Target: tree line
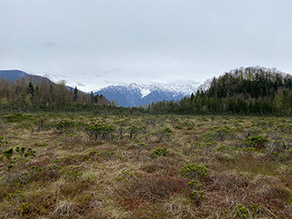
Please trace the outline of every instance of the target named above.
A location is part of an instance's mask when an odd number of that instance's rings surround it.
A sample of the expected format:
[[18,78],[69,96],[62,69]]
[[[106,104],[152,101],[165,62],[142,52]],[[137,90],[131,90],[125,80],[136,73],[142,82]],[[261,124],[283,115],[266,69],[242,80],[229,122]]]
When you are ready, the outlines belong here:
[[46,107],[50,108],[55,107],[64,107],[70,105],[88,105],[92,106],[99,105],[111,105],[111,102],[101,95],[94,95],[92,91],[91,94],[89,94],[79,91],[76,86],[74,89],[67,86],[64,81],[58,83],[54,83],[45,78],[41,80],[36,83],[28,77],[29,78],[22,78],[15,81],[9,81],[5,79],[0,79],[0,103],[1,107],[27,108],[36,107]]
[[247,68],[239,68],[226,73],[218,78],[214,78],[205,86],[198,89],[196,93],[184,98],[178,102],[174,101],[163,101],[156,103],[154,103],[146,107],[147,111],[153,113],[165,113],[188,114],[225,114],[223,113],[232,114],[259,115],[292,115],[292,76],[281,72],[274,68],[272,69],[260,67],[249,67]]

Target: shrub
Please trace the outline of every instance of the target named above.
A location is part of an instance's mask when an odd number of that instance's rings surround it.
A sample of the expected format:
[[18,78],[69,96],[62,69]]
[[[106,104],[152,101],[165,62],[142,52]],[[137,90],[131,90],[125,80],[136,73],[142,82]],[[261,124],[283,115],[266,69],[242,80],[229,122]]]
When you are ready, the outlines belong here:
[[75,127],[75,122],[67,120],[61,120],[63,121],[59,121],[56,125],[57,132],[58,130],[61,133],[69,132],[73,130]]
[[77,170],[73,169],[67,169],[67,168],[62,170],[59,172],[70,178],[75,179],[76,179],[82,176],[83,173]]
[[8,193],[7,196],[8,199],[19,197],[23,197],[23,194],[21,190],[16,190],[16,191],[12,193]]
[[98,151],[96,150],[91,150],[87,153],[91,156],[92,156],[98,153]]
[[23,202],[21,206],[18,210],[18,212],[19,216],[24,217],[22,216],[26,215],[30,213],[30,205],[26,202],[24,202],[24,204]]
[[112,150],[106,150],[104,153],[108,156],[114,155],[115,152]]
[[143,127],[131,126],[129,129],[129,137],[131,141],[134,137],[135,139],[135,136],[134,135],[139,133],[142,132],[143,129],[144,131],[145,127]]
[[92,125],[88,125],[85,130],[86,130],[86,132],[89,137],[90,138],[95,140],[95,141],[99,139],[108,141],[112,140],[113,134],[115,130],[115,128],[113,125],[101,124],[94,124]]
[[13,113],[3,116],[4,120],[5,118],[7,122],[14,123],[21,122],[29,118],[29,116],[28,115],[24,115],[20,113]]
[[202,202],[205,198],[203,189],[202,184],[198,183],[200,182],[196,180],[191,180],[191,181],[187,183],[187,185],[189,189],[192,192],[189,192],[189,194],[190,198],[194,201],[197,206],[201,205]]
[[202,178],[206,176],[207,176],[207,174],[208,168],[204,165],[199,165],[195,163],[191,163],[193,164],[188,164],[180,169],[180,173],[184,176],[191,178]]
[[8,144],[8,142],[4,140],[4,137],[2,136],[0,136],[0,146],[3,146]]
[[224,128],[219,128],[215,130],[217,137],[222,141],[224,141],[224,138],[228,136],[232,136],[233,134],[233,130],[231,130],[231,129],[227,127],[222,127]]
[[163,128],[165,129],[160,130],[158,134],[159,134],[158,143],[162,142],[163,138],[166,137],[167,137],[168,141],[172,133],[171,129],[167,128]]
[[167,152],[167,148],[163,147],[165,148],[157,148],[152,152],[150,156],[153,158],[157,158],[159,156],[166,156]]
[[137,144],[137,159],[139,162],[140,159],[141,153],[144,149],[145,151],[146,145],[147,147],[146,143],[142,142],[141,142]]
[[30,146],[27,150],[25,147],[21,147],[17,146],[15,149],[11,147],[3,151],[2,152],[3,155],[0,157],[0,161],[4,162],[5,163],[7,167],[7,171],[9,172],[14,166],[18,167],[19,170],[25,168],[27,163],[31,158],[35,156],[35,152]]
[[248,210],[241,204],[239,203],[237,204],[236,204],[234,212],[236,218],[245,219],[247,219],[249,214]]
[[265,148],[266,143],[270,142],[269,141],[268,139],[262,136],[253,136],[255,137],[250,137],[246,139],[245,138],[245,142],[248,146],[256,148],[258,150]]
[[193,190],[190,195],[190,198],[195,202],[197,206],[201,205],[202,201],[205,199],[204,192],[203,190]]

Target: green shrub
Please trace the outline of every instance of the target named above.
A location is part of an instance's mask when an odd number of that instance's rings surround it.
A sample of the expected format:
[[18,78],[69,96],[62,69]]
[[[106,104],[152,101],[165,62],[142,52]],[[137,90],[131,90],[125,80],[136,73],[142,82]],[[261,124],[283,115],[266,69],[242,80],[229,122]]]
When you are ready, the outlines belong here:
[[105,153],[108,157],[109,156],[114,155],[115,152],[112,150],[106,150]]
[[157,148],[152,152],[150,156],[153,158],[157,158],[159,156],[166,156],[167,152],[167,148],[163,147],[165,148]]
[[202,201],[205,199],[204,192],[203,190],[193,190],[190,195],[190,197],[194,202],[195,200],[195,202],[197,206],[201,205]]
[[91,156],[92,156],[98,153],[98,151],[96,150],[91,150],[87,153]]
[[75,123],[74,121],[64,120],[60,121],[56,124],[55,128],[56,126],[57,131],[59,131],[61,133],[69,132],[73,130],[74,129],[76,124]]
[[93,125],[88,125],[85,130],[89,138],[94,139],[95,141],[99,139],[108,141],[112,140],[113,134],[115,130],[115,128],[113,125],[103,124],[91,124]]
[[245,219],[247,219],[249,214],[248,210],[241,204],[239,203],[237,204],[236,204],[234,212],[236,218]]
[[215,132],[218,138],[222,141],[224,141],[225,137],[230,136],[234,135],[233,134],[233,130],[228,127],[222,127],[224,128],[219,128],[215,130]]
[[31,158],[35,156],[35,152],[30,146],[27,150],[25,147],[21,147],[17,146],[15,149],[11,147],[3,151],[2,152],[3,155],[0,157],[0,161],[5,163],[7,167],[7,171],[9,172],[14,166],[18,168],[19,169],[23,169],[25,168],[27,163]]
[[7,194],[7,198],[9,199],[19,197],[23,197],[23,194],[21,190],[16,190],[15,192]]
[[197,206],[201,205],[202,202],[205,198],[203,189],[202,184],[198,183],[200,182],[196,180],[191,180],[191,181],[187,183],[188,188],[192,191],[189,194],[190,198],[194,201]]
[[267,142],[268,144],[269,140],[266,138],[262,136],[253,136],[255,137],[250,137],[246,139],[245,138],[245,142],[248,146],[256,148],[258,150],[265,148]]
[[206,176],[207,176],[207,174],[208,168],[204,165],[199,165],[195,163],[191,163],[193,164],[188,164],[182,168],[180,170],[181,175],[191,178],[202,178]]
[[3,146],[8,144],[8,142],[4,140],[4,137],[2,136],[0,136],[0,146]]
[[83,173],[77,170],[71,169],[64,169],[59,172],[63,174],[66,176],[70,177],[74,179],[81,177]]
[[37,142],[33,144],[35,145],[33,146],[40,147],[44,147],[48,146],[48,143],[44,142],[43,143],[39,142],[38,144]]
[[131,126],[129,129],[129,137],[131,141],[134,137],[135,139],[135,135],[140,133],[141,132],[146,128],[142,126],[143,127]]
[[30,213],[30,207],[28,203],[26,202],[24,202],[24,204],[23,202],[21,206],[18,210],[18,212],[19,216],[23,216]]
[[7,122],[14,123],[21,122],[30,118],[32,116],[30,115],[24,115],[20,113],[10,113],[12,114],[4,115],[3,117]]

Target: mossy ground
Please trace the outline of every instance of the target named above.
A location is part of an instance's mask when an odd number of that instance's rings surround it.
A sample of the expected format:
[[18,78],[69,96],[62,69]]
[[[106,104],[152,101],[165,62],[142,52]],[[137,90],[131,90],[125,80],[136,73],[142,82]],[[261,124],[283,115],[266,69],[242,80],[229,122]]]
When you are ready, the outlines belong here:
[[[292,218],[292,119],[277,117],[199,116],[155,116],[151,115],[129,116],[108,116],[77,113],[73,114],[40,113],[18,115],[16,120],[11,114],[2,113],[0,124],[0,134],[8,144],[0,146],[0,153],[8,148],[19,146],[32,147],[36,152],[36,156],[29,160],[25,170],[15,167],[8,173],[4,162],[0,163],[1,178],[0,183],[0,218],[16,218],[20,217],[31,218],[245,218]],[[187,183],[192,179],[181,175],[180,169],[191,162],[208,167],[207,176],[199,180],[204,192],[204,198],[198,205],[191,197]],[[115,130],[111,138],[94,140],[86,134],[86,126],[94,123],[115,125]],[[269,140],[264,149],[257,150],[245,144],[245,139],[251,136],[262,136]],[[76,125],[73,129],[60,131],[55,126],[62,120],[72,120]],[[167,148],[167,153],[163,156],[150,156],[158,148]],[[130,129],[133,125],[138,128],[130,141]],[[31,166],[40,167],[32,171]],[[167,135],[162,131],[168,129]],[[122,137],[120,130],[122,126]]]

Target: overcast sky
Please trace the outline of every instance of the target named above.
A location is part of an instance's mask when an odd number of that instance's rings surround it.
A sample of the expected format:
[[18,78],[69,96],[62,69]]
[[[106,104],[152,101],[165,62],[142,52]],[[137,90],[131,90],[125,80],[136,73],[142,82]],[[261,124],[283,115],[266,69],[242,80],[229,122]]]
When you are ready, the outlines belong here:
[[182,79],[189,79],[201,82],[235,68],[243,66],[256,66],[275,67],[285,72],[292,72],[292,0],[286,0],[0,0],[0,69],[20,69],[32,74],[47,75],[55,81],[66,80],[68,84],[73,86],[77,85],[79,89],[88,91],[102,87],[112,83],[123,82],[127,83],[131,82],[144,83],[151,81],[163,81],[167,82]]

